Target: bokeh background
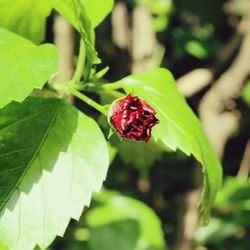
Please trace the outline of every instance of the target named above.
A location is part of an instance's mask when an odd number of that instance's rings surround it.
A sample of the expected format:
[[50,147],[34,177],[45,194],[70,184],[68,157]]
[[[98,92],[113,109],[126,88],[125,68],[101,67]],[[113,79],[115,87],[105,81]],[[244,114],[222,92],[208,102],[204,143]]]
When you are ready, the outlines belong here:
[[[245,250],[250,249],[250,187],[249,183],[250,155],[250,6],[250,0],[128,0],[126,1],[116,1],[112,14],[96,29],[96,46],[103,63],[98,68],[111,67],[105,76],[106,81],[115,81],[129,74],[141,72],[159,66],[168,68],[177,80],[178,88],[194,111],[200,118],[203,126],[216,152],[222,161],[224,172],[224,183],[214,206],[210,222],[205,228],[198,225],[199,212],[197,208],[202,182],[201,168],[194,159],[186,156],[180,152],[165,152],[158,146],[152,143],[136,143],[121,141],[113,136],[110,141],[110,156],[112,160],[103,192],[95,196],[89,208],[85,210],[79,223],[72,220],[63,239],[58,237],[49,250],[163,250],[167,249],[184,250]],[[74,57],[77,53],[78,37],[66,20],[54,13],[47,19],[47,41],[55,42],[60,52],[61,80],[65,80],[72,74]],[[103,130],[108,134],[106,121],[101,117],[97,117],[94,111],[77,103],[75,104],[97,118],[103,126]],[[101,96],[101,102],[111,101],[109,96]]]

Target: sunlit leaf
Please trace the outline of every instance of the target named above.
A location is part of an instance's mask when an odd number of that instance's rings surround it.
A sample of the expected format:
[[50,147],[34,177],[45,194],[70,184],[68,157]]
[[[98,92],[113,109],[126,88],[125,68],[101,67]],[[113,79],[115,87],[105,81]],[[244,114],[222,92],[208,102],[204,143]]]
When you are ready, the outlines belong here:
[[41,88],[56,70],[58,57],[55,46],[51,44],[46,44],[39,46],[35,45],[30,41],[5,29],[0,27],[0,108],[11,102],[12,100],[22,102],[31,93],[34,88]]
[[0,26],[10,30],[31,40],[36,43],[41,43],[45,37],[45,33],[46,19],[49,15],[52,9],[51,5],[45,0],[41,1],[37,0],[0,0]]
[[71,106],[58,99],[46,99],[28,98],[22,104],[12,103],[3,108],[0,112],[0,241],[10,249],[31,250],[38,244],[43,250],[52,242],[57,235],[62,236],[71,218],[79,219],[84,206],[89,204],[92,192],[99,191],[105,178],[108,165],[108,152],[106,142],[99,127],[94,120],[81,113]]
[[[111,11],[113,7],[114,1],[112,0],[77,0],[82,4],[83,4],[86,9],[87,14],[90,20],[92,25],[94,28],[98,26],[103,20]],[[72,2],[75,0],[49,0],[49,1],[58,12],[69,20],[74,27],[78,29],[78,22],[75,16],[75,14],[73,9]]]
[[91,68],[93,64],[97,64],[101,62],[97,55],[95,48],[95,36],[94,29],[106,16],[111,10],[113,5],[113,0],[104,0],[106,1],[98,0],[49,0],[53,6],[60,14],[68,19],[74,27],[78,30],[81,35],[82,40],[84,41],[86,52],[85,74],[85,79],[88,80],[90,75]]
[[95,49],[95,33],[90,19],[88,15],[87,10],[85,3],[80,0],[72,0],[72,6],[74,14],[74,16],[76,20],[78,29],[80,33],[81,37],[84,42],[86,53],[86,59],[85,68],[87,68],[87,74],[88,74],[87,78],[89,77],[90,69],[93,64],[97,64],[101,62],[97,55],[97,51]]

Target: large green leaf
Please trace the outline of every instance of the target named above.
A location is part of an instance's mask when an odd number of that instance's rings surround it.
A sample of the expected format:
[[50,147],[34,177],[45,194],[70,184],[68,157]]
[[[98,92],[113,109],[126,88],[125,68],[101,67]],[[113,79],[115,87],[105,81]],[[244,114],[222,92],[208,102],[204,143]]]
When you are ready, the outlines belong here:
[[139,201],[131,198],[118,195],[111,194],[104,192],[94,198],[105,202],[102,205],[92,209],[86,215],[87,224],[90,229],[90,238],[88,242],[89,250],[145,250],[166,250],[166,244],[165,246],[164,235],[161,226],[161,222],[153,210],[146,205]]
[[44,84],[56,70],[57,64],[57,52],[55,46],[50,44],[46,44],[39,46],[34,45],[33,43],[26,39],[7,30],[0,27],[0,108],[1,108],[13,100],[20,102],[24,100],[31,93],[34,88],[41,88]]
[[106,174],[108,163],[108,153],[105,139],[100,129],[94,120],[81,113],[71,106],[58,99],[46,99],[28,98],[21,104],[13,102],[5,107],[0,111],[0,235],[0,241],[10,249],[31,250],[37,244],[43,249],[53,241],[56,235],[62,236],[71,218],[78,219],[82,212],[83,206],[89,204],[93,191],[99,191]]
[[203,165],[204,183],[204,187],[201,202],[201,211],[203,215],[203,221],[206,223],[209,217],[209,213],[217,192],[221,185],[222,177],[222,171],[220,163],[216,155],[210,145],[197,118],[189,107],[184,99],[178,91],[175,85],[175,81],[170,72],[162,68],[158,68],[142,74],[128,76],[117,83],[120,83],[127,93],[131,93],[140,97],[147,101],[157,112],[157,116],[161,123],[153,128],[153,136],[156,141],[163,143],[169,148],[173,150],[179,148],[188,155],[193,154],[198,161]]
[[1,26],[14,32],[26,37],[26,38],[30,39],[36,43],[40,43],[44,40],[45,32],[46,19],[50,13],[52,9],[51,5],[47,1],[27,0],[11,0],[13,1],[5,0],[0,0],[0,26]]
[[[85,6],[86,11],[89,18],[93,27],[97,27],[110,12],[113,8],[114,0],[78,0],[81,4]],[[53,6],[60,14],[68,19],[74,27],[78,29],[79,28],[78,23],[78,21],[75,15],[72,3],[72,2],[76,0],[49,0],[49,1]]]

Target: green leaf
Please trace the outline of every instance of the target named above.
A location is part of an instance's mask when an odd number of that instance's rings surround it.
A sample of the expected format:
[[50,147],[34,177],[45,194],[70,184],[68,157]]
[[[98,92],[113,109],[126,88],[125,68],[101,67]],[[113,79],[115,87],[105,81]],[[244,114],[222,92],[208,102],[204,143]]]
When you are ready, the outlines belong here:
[[185,100],[177,90],[174,79],[168,70],[162,68],[158,68],[142,74],[128,76],[120,81],[119,82],[127,93],[131,93],[140,97],[148,102],[157,112],[157,116],[160,121],[160,123],[153,128],[153,136],[155,140],[166,145],[169,148],[173,150],[180,149],[187,155],[193,154],[198,161],[203,165],[204,185],[200,206],[201,211],[203,216],[202,221],[206,223],[209,217],[211,207],[215,198],[217,192],[221,185],[222,179],[222,171],[220,163],[205,135],[199,121],[187,104]]
[[[250,222],[250,185],[249,180],[245,180],[233,177],[227,177],[224,182],[223,186],[217,195],[213,210],[214,210],[213,217],[210,222],[206,227],[198,227],[196,233],[196,242],[204,244],[217,244],[218,249],[222,249],[225,245],[226,240],[231,243],[232,238],[239,242],[239,237],[236,236],[242,235],[242,229],[243,232],[249,228]],[[246,246],[242,249],[247,249],[250,248]],[[239,249],[236,247],[232,247],[232,249]]]
[[208,57],[209,55],[208,51],[204,45],[203,43],[198,40],[189,40],[185,45],[185,50],[190,54],[199,59],[204,59]]
[[5,247],[1,241],[0,242],[0,250],[8,250],[6,247],[6,245]]
[[245,103],[249,106],[250,106],[250,81],[249,81],[244,88],[242,92],[242,97]]
[[89,210],[86,216],[87,224],[90,229],[89,249],[92,250],[126,250],[130,249],[137,250],[166,250],[166,247],[160,221],[154,211],[146,205],[139,201],[131,198],[112,194],[108,197],[106,193],[104,192],[96,196],[96,200],[101,200],[104,194],[104,198],[108,198],[106,202],[100,206]]
[[59,99],[48,99],[28,98],[21,104],[13,102],[0,111],[0,214],[0,241],[10,249],[23,250],[29,250],[34,248],[37,243],[43,250],[52,242],[57,235],[62,236],[71,218],[79,219],[84,205],[89,205],[91,197],[93,191],[99,191],[106,174],[108,163],[108,153],[106,141],[99,127],[95,121]]
[[[232,237],[236,231],[237,227],[238,227],[236,223],[228,221],[225,221],[221,219],[217,218],[212,218],[210,222],[206,227],[202,226],[197,229],[196,234],[196,239],[197,243],[203,244],[203,245],[209,242],[210,243],[221,244],[225,245],[221,242],[225,242],[226,238]],[[221,249],[220,247],[216,249]]]
[[104,1],[100,0],[58,0],[49,0],[53,6],[60,14],[68,19],[71,23],[80,33],[85,46],[86,54],[85,72],[84,73],[86,82],[89,79],[92,65],[100,63],[102,61],[98,57],[97,53],[95,49],[95,34],[94,29],[105,17],[111,10],[113,5],[113,0]]
[[75,18],[76,18],[78,29],[81,35],[81,37],[84,42],[86,53],[86,59],[85,68],[87,68],[87,80],[88,78],[90,73],[91,67],[93,64],[97,64],[101,62],[97,55],[97,51],[95,49],[95,33],[93,28],[92,27],[91,20],[89,19],[87,11],[84,3],[80,0],[72,0],[72,4]]
[[106,1],[100,0],[85,0],[85,7],[92,24],[92,25],[94,28],[98,26],[112,10],[114,4],[114,0],[104,0]]
[[139,5],[143,5],[147,7],[153,14],[158,15],[166,15],[170,13],[172,11],[173,7],[173,1],[171,0],[134,0],[135,4]]
[[39,46],[34,45],[32,42],[22,37],[0,27],[0,108],[11,102],[13,100],[21,102],[31,93],[34,88],[42,88],[45,83],[56,70],[58,57],[55,46],[50,44],[46,44]]
[[[92,27],[97,27],[105,18],[111,11],[113,7],[114,1],[112,0],[78,0],[78,2],[82,4],[85,8],[88,16],[91,22]],[[75,15],[72,3],[75,0],[49,0],[49,1],[53,6],[60,14],[68,19],[74,27],[78,29],[79,28],[77,19]]]
[[0,26],[1,26],[27,38],[32,40],[34,42],[39,44],[43,41],[45,37],[45,33],[46,19],[49,15],[52,9],[51,5],[47,1],[27,0],[11,0],[13,1],[5,0],[0,0],[0,15],[1,17],[0,22]]
[[241,210],[245,209],[249,211],[250,212],[249,207],[250,209],[250,185],[249,181],[243,180],[237,178],[227,177],[224,182],[224,184],[217,196],[216,201],[214,206],[217,208],[224,207],[222,206],[227,207],[231,209],[231,211],[237,208],[237,209]]

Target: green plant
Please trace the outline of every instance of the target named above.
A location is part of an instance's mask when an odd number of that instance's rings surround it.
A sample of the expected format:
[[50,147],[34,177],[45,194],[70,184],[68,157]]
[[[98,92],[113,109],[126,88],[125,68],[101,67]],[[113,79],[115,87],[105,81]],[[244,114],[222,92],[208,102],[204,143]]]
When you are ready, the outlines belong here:
[[249,234],[250,226],[249,220],[250,216],[249,202],[250,186],[248,180],[243,180],[231,177],[225,179],[223,187],[219,192],[214,205],[213,210],[213,215],[210,223],[205,227],[199,227],[196,233],[196,237],[197,245],[207,245],[214,249],[248,249],[250,245],[247,235]]
[[[57,235],[62,236],[71,218],[79,219],[84,205],[89,205],[92,193],[100,191],[108,169],[109,159],[107,143],[97,122],[65,101],[69,95],[73,95],[106,116],[110,105],[102,105],[89,97],[87,93],[107,94],[118,98],[130,93],[139,97],[147,102],[155,109],[160,123],[153,129],[152,140],[167,150],[174,150],[178,148],[188,155],[192,155],[203,165],[204,187],[200,203],[201,221],[205,223],[209,220],[209,212],[221,183],[222,176],[220,163],[213,151],[196,117],[176,88],[174,78],[167,69],[157,68],[141,74],[131,75],[112,83],[105,83],[102,78],[105,71],[95,72],[95,65],[101,62],[95,49],[95,28],[112,9],[113,0],[58,0],[38,1],[26,0],[18,1],[19,8],[6,0],[0,0],[1,5],[10,10],[11,16],[3,16],[0,23],[0,90],[0,249],[32,249],[37,245],[43,249],[49,245]],[[53,44],[34,45],[40,43],[44,36],[45,19],[53,8],[68,19],[81,36],[79,54],[74,75],[70,81],[50,86],[48,81],[57,68],[57,51]],[[31,96],[33,89],[42,89],[46,82],[48,90],[64,98],[40,98]],[[32,17],[39,14],[39,23],[27,22],[19,23],[19,16],[28,14]]]

